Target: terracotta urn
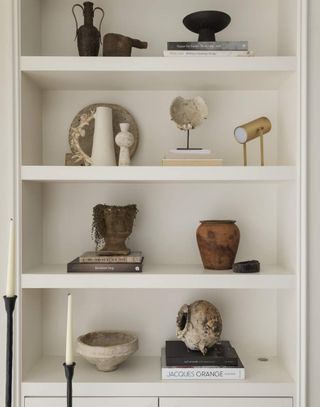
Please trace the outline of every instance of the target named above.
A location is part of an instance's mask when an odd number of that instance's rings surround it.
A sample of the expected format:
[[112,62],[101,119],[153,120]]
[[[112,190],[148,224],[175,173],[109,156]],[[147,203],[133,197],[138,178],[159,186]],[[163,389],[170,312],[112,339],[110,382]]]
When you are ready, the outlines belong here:
[[231,269],[234,263],[238,248],[240,239],[240,232],[234,220],[203,220],[197,230],[197,240],[199,249],[203,264],[205,269],[222,270]]

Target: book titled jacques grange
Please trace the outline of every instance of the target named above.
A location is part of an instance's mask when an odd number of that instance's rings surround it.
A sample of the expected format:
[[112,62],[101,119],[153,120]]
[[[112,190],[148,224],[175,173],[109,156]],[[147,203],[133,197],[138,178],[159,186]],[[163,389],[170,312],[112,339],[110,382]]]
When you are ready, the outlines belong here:
[[202,367],[198,366],[194,367],[178,366],[166,366],[166,358],[165,351],[163,348],[162,353],[161,361],[162,367],[161,371],[163,380],[241,380],[245,379],[245,370],[243,365],[239,359],[239,365],[236,367],[214,367],[204,366]]

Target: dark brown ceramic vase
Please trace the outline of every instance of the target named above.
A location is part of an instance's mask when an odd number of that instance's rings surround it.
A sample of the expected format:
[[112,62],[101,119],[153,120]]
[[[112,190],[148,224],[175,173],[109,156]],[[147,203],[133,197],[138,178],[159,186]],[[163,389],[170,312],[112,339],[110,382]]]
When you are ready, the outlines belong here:
[[132,232],[135,218],[138,211],[136,205],[118,206],[102,204],[98,204],[93,209],[93,214],[92,235],[96,243],[96,247],[97,249],[103,245],[103,249],[98,252],[102,255],[128,255],[130,252],[126,245],[126,241]]
[[[104,17],[104,12],[102,8],[98,7],[94,7],[92,2],[87,1],[82,4],[75,4],[72,8],[72,12],[75,20],[76,26],[76,35],[79,54],[81,56],[98,56],[99,52],[100,45],[101,39],[101,27],[102,21]],[[84,24],[80,28],[74,11],[76,7],[80,7],[82,11],[84,19]],[[102,14],[99,26],[99,30],[94,26],[93,22],[95,13],[98,9]]]
[[105,228],[105,245],[101,252],[106,255],[127,255],[130,253],[130,249],[128,249],[125,242],[131,234],[133,229],[133,226],[137,211],[136,205],[129,205],[124,207],[118,206],[105,206],[104,212]]
[[222,270],[231,269],[234,263],[238,248],[240,239],[240,232],[234,220],[206,220],[201,222],[201,224],[197,230],[197,240],[203,264],[205,269]]

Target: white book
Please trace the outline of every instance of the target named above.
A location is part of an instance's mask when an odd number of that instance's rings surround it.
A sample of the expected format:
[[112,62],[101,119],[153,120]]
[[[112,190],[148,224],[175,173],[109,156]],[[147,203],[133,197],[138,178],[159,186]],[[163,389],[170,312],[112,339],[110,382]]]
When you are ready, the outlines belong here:
[[163,53],[165,57],[197,57],[201,56],[206,57],[245,57],[254,56],[254,52],[252,51],[173,51],[175,50],[171,51],[164,50]]
[[202,154],[192,153],[194,154],[186,153],[187,154],[174,153],[168,152],[170,153],[166,153],[164,158],[167,159],[213,159],[215,158],[214,154]]
[[191,154],[202,155],[211,154],[211,150],[207,149],[195,150],[190,149],[188,150],[175,149],[171,149],[170,148],[169,153],[178,154]]
[[207,157],[199,158],[194,158],[188,157],[190,158],[166,158],[162,159],[162,166],[222,166],[223,164],[223,159],[211,158],[205,158]]
[[202,367],[198,366],[194,367],[189,367],[167,366],[166,363],[165,349],[162,349],[161,356],[161,366],[162,364],[161,372],[163,380],[245,380],[245,370],[241,362],[239,367],[212,367],[206,366]]

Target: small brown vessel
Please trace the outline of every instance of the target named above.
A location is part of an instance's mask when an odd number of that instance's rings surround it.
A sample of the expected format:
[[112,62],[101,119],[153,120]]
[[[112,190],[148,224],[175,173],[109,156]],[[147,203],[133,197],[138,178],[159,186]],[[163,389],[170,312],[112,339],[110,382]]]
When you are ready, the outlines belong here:
[[111,57],[130,57],[132,53],[132,48],[145,49],[148,47],[148,43],[119,34],[113,33],[109,33],[104,36],[103,45],[103,55]]
[[198,228],[196,233],[198,245],[203,264],[205,269],[222,270],[231,269],[235,260],[240,240],[240,232],[234,220],[203,220]]

